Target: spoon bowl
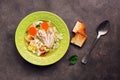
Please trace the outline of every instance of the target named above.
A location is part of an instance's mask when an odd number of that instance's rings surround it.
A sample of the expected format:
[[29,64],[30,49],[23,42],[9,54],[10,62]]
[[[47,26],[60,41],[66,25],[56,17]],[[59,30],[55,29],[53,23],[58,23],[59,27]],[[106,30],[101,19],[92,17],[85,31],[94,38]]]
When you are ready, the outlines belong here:
[[107,20],[104,21],[98,26],[96,30],[97,34],[97,38],[101,38],[99,37],[105,35],[108,33],[110,27],[108,26],[110,26],[110,22]]

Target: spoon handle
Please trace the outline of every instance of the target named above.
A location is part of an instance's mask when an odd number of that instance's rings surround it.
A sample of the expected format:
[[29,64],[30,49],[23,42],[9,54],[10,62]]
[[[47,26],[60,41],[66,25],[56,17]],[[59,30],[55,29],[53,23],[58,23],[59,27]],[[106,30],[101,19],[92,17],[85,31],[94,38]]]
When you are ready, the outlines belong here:
[[88,53],[84,56],[83,57],[81,61],[83,64],[86,64],[88,61],[90,57],[90,55],[93,49],[97,42],[99,38],[95,38],[95,39],[92,44]]

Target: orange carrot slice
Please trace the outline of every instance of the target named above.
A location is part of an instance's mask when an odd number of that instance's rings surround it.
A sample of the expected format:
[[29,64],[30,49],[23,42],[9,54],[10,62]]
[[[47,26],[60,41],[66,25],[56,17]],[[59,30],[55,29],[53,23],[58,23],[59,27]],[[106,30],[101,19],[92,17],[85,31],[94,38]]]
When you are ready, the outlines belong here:
[[41,23],[41,25],[42,29],[47,30],[49,26],[48,22],[45,22]]
[[33,26],[28,29],[28,33],[33,36],[35,36],[37,32],[36,28]]

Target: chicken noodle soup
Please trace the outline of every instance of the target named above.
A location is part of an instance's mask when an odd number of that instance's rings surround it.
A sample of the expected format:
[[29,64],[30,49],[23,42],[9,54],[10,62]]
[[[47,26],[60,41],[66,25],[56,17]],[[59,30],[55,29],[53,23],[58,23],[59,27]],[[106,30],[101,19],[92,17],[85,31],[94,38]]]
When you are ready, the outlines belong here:
[[56,28],[51,22],[52,21],[36,21],[38,22],[33,22],[28,28],[26,32],[25,39],[27,46],[28,50],[32,52],[33,53],[38,54],[36,55],[41,56],[46,55],[47,51],[48,53],[52,48],[53,50],[59,47],[59,43],[62,38],[62,34],[58,32]]

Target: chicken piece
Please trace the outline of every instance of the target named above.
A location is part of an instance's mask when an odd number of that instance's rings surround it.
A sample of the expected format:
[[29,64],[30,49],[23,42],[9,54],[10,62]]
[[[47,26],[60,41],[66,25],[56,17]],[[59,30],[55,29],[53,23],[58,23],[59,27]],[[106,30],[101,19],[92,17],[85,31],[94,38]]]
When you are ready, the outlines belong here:
[[43,42],[45,46],[49,47],[47,48],[52,48],[55,40],[54,39],[55,34],[54,33],[52,28],[51,28],[47,31],[43,30],[39,30],[37,36],[41,42]]

